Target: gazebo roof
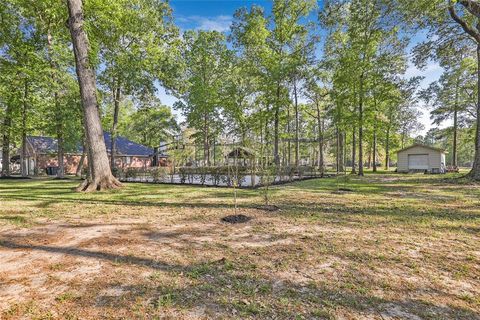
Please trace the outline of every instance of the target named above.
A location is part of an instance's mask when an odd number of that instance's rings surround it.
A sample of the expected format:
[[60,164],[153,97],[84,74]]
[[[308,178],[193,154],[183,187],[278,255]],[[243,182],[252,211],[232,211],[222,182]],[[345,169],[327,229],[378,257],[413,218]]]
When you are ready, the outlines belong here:
[[236,147],[227,154],[227,158],[244,158],[242,159],[249,158],[254,158],[256,157],[255,152],[251,149],[246,147],[238,146],[240,147]]

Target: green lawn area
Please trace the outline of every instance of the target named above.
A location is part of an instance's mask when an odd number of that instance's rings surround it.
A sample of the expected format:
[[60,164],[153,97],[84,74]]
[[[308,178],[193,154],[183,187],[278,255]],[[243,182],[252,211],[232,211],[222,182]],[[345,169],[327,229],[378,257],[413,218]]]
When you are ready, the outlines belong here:
[[281,209],[273,212],[262,210],[262,190],[238,190],[238,212],[253,218],[245,224],[227,224],[220,219],[234,213],[233,189],[129,183],[123,189],[101,193],[76,193],[71,189],[79,183],[74,180],[0,180],[0,319],[118,319],[426,319],[480,319],[480,186],[458,178],[460,175],[403,175],[381,172],[360,178],[352,176],[311,180],[271,188],[271,202]]

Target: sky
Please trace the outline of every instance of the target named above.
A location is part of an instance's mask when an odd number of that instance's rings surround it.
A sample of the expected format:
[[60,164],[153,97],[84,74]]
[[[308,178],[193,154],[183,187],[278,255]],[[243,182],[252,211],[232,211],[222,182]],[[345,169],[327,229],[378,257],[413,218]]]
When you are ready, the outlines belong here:
[[[214,30],[222,32],[228,32],[232,21],[234,12],[241,7],[249,7],[253,5],[258,5],[264,7],[268,13],[271,8],[272,1],[268,0],[170,0],[170,4],[173,10],[174,21],[181,30],[187,30],[191,29],[198,30]],[[442,68],[437,64],[432,62],[422,70],[418,70],[411,62],[406,73],[405,77],[421,76],[425,77],[420,86],[425,88],[432,82],[438,79],[442,72]],[[418,134],[425,134],[432,126],[429,116],[429,112],[425,106],[420,106],[419,110],[423,113],[420,120],[426,128]],[[172,106],[176,99],[172,96],[167,94],[163,88],[158,85],[158,95],[164,105]],[[414,46],[416,42],[421,41],[423,35],[418,35],[413,42],[410,48]],[[176,111],[173,112],[177,115],[178,120],[183,121],[183,117]],[[322,5],[322,0],[318,0],[320,8]],[[309,17],[315,20],[315,16]]]

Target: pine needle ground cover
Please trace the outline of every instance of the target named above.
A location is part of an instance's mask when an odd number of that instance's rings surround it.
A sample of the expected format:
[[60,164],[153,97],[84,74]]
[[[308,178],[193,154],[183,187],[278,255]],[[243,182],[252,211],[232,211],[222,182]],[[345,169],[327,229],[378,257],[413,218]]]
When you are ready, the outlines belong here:
[[[270,201],[281,209],[274,211],[258,210],[263,201],[263,190],[238,190],[238,211],[234,211],[233,190],[182,186],[127,184],[124,189],[95,194],[76,193],[71,190],[79,181],[37,180],[2,180],[0,186],[0,319],[109,319],[353,319],[480,319],[480,187],[450,175],[400,175],[383,173],[357,177],[317,179],[271,188]],[[225,223],[222,218],[239,213],[250,218],[241,223]]]

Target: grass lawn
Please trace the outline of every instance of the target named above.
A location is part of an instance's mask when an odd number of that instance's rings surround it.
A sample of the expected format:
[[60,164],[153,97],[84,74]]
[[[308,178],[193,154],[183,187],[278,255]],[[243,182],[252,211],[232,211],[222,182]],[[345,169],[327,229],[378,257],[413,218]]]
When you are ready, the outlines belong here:
[[[268,212],[255,207],[263,202],[261,190],[239,190],[239,212],[254,219],[242,224],[226,224],[220,218],[234,213],[231,189],[139,184],[125,184],[124,189],[98,194],[83,194],[70,191],[79,181],[37,180],[0,180],[0,319],[96,319],[100,318],[149,319],[443,319],[480,319],[480,186],[455,179],[455,175],[403,175],[380,173],[363,177],[333,178],[305,181],[272,188],[272,203],[280,207],[280,211]],[[348,192],[337,191],[337,187],[352,189]]]

